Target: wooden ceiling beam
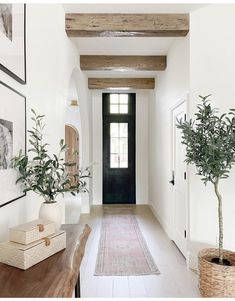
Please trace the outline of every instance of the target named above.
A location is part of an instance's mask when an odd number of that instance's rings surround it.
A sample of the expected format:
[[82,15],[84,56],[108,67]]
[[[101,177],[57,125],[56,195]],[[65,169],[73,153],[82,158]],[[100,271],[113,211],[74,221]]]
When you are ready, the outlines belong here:
[[124,88],[137,89],[154,89],[155,87],[155,79],[153,78],[88,78],[88,88],[91,89],[106,89],[115,88],[120,89]]
[[65,24],[67,35],[70,37],[177,37],[186,36],[189,31],[189,14],[114,14],[110,13],[102,14],[89,14],[67,13],[66,16],[66,24]]
[[166,56],[121,56],[91,55],[80,55],[80,66],[81,70],[100,70],[123,71],[160,71],[165,70],[166,66]]

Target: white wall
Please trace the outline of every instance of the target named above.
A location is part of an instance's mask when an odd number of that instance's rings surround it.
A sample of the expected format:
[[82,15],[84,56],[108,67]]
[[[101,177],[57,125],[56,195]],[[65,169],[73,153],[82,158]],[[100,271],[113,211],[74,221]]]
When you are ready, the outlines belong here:
[[[79,149],[80,169],[84,168],[90,165],[91,160],[90,151],[91,128],[90,121],[91,111],[90,106],[91,100],[90,96],[88,92],[87,83],[87,76],[83,73],[77,68],[75,68],[72,73],[70,80],[69,89],[67,99],[67,104],[65,118],[65,123],[73,126],[78,131],[79,135]],[[72,223],[78,223],[80,217],[80,213],[90,213],[90,204],[92,197],[91,185],[90,184],[91,179],[88,183],[89,194],[87,193],[81,193],[75,196],[68,194],[66,195],[65,200],[66,207],[65,208],[65,222]],[[69,105],[72,99],[78,100],[79,108],[76,112],[70,109]]]
[[173,193],[172,186],[168,183],[172,176],[171,157],[171,110],[176,103],[188,92],[189,88],[189,36],[177,39],[170,49],[167,55],[167,67],[165,71],[159,73],[156,79],[156,91],[152,93],[149,108],[149,193],[149,200],[153,210],[159,221],[168,235],[171,237],[172,219]]
[[[81,120],[81,107],[80,98],[84,97],[84,95],[81,95],[81,91],[77,91],[77,81],[76,74],[79,73],[78,69],[74,69],[70,79],[69,88],[67,98],[67,103],[65,117],[65,124],[71,126],[78,131],[79,139],[79,169],[82,165],[82,141]],[[81,211],[82,205],[82,201],[81,194],[74,196],[69,193],[67,193],[65,197],[65,223],[78,223],[80,218]],[[77,100],[79,105],[78,109],[74,110],[75,109],[70,107],[71,100]],[[80,92],[80,96],[79,97],[78,92]]]
[[[226,112],[231,108],[235,108],[235,87],[234,83],[235,73],[235,60],[234,56],[235,50],[235,4],[219,4],[208,6],[191,13],[190,20],[190,112],[192,116],[195,111],[197,102],[199,102],[198,95],[203,95],[214,94],[211,98],[213,101],[212,105],[219,108],[222,112]],[[195,169],[190,167],[190,206],[191,210],[190,219],[191,220],[190,229],[191,244],[190,251],[190,266],[196,268],[197,262],[197,251],[203,247],[210,245],[215,246],[218,241],[217,203],[211,183],[206,186],[200,181],[200,177],[195,175]],[[233,167],[230,178],[226,180],[221,180],[220,188],[223,199],[224,221],[224,248],[235,251],[235,241],[234,237],[235,221],[234,217],[235,211],[235,204],[234,200],[235,192],[234,186],[235,178],[235,170]]]
[[[136,93],[136,204],[148,204],[148,113],[149,91],[138,90],[132,92]],[[93,119],[93,163],[94,161],[93,170],[93,204],[102,204],[102,135],[102,91],[98,90],[94,90],[92,93]]]
[[[57,152],[60,139],[64,137],[65,111],[69,87],[70,78],[74,68],[79,66],[79,57],[75,48],[67,37],[64,28],[64,11],[61,4],[27,4],[27,85],[21,85],[0,70],[0,79],[23,94],[27,97],[27,115],[28,129],[31,125],[30,114],[30,108],[34,108],[38,112],[46,115],[46,125],[47,140],[50,144],[50,151]],[[29,220],[37,218],[39,209],[42,199],[38,197],[33,193],[28,193],[27,197],[18,200],[0,209],[0,241],[7,239],[9,227]],[[86,77],[82,81],[77,83],[78,87],[84,90],[87,86]],[[64,212],[64,201],[60,200],[60,204]],[[84,92],[84,98],[88,94]],[[89,143],[87,147],[89,154]]]
[[142,90],[136,92],[136,204],[148,204],[149,200],[149,189],[148,185],[149,177],[148,179],[149,172],[149,168],[148,164],[149,160],[148,155],[149,154],[148,150],[149,146],[148,144],[149,140],[148,125],[148,110],[149,104],[150,92]]
[[92,102],[93,106],[92,115],[93,140],[93,149],[92,160],[94,165],[93,166],[93,204],[97,205],[102,204],[102,148],[103,150],[102,143],[102,139],[103,141],[102,134],[102,92],[98,90],[91,91],[92,95]]

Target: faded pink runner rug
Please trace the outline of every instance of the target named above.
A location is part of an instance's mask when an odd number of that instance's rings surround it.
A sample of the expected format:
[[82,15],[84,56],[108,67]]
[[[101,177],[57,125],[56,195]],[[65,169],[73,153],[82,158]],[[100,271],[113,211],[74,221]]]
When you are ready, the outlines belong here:
[[158,274],[160,273],[149,251],[132,210],[131,206],[123,207],[119,207],[110,205],[110,206],[104,207],[104,212],[98,253],[97,257],[95,275],[100,276],[134,276],[141,275]]

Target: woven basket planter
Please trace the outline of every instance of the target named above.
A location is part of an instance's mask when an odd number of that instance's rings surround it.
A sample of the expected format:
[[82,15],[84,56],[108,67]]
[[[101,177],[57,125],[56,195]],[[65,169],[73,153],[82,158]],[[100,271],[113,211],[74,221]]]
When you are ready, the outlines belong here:
[[227,266],[211,263],[212,258],[218,257],[218,249],[211,248],[209,249],[204,249],[200,251],[198,256],[199,260],[199,288],[200,292],[203,297],[235,297],[235,252],[224,250],[224,259],[230,260],[231,266]]

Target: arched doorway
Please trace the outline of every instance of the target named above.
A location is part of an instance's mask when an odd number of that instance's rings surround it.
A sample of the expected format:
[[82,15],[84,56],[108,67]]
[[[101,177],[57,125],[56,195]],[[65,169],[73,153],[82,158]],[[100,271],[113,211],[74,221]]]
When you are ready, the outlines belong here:
[[79,149],[79,134],[77,130],[71,125],[66,124],[65,127],[65,144],[67,145],[68,149],[65,155],[65,162],[68,163],[76,163],[76,165],[68,167],[67,168],[67,172],[68,170],[69,174],[73,175],[77,173],[79,169],[79,154],[80,156]]
[[[66,104],[65,125],[70,126],[77,132],[78,138],[78,149],[79,155],[78,157],[77,168],[81,169],[83,167],[89,166],[91,161],[90,144],[90,136],[91,126],[89,122],[89,96],[87,92],[87,83],[86,78],[83,73],[78,68],[74,68],[72,71],[69,83],[67,96],[66,99]],[[79,219],[80,212],[86,213],[90,212],[91,193],[80,193],[75,196],[67,195],[66,203],[65,207],[66,223],[77,223]],[[71,105],[71,100],[77,100],[79,104],[79,110],[77,111],[71,110],[70,103]],[[73,147],[65,138],[66,142],[70,147],[70,152]],[[90,181],[88,181],[88,190],[91,191],[90,186]],[[68,158],[71,154],[69,151]]]

